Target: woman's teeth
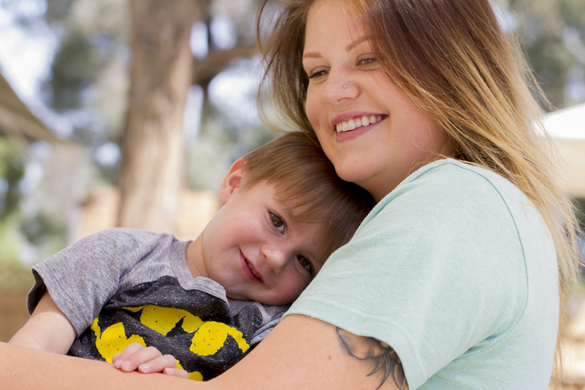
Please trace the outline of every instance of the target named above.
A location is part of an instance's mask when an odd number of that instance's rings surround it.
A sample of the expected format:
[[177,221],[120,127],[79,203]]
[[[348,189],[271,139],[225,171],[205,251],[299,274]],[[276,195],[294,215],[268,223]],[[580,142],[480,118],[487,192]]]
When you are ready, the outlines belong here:
[[347,121],[341,122],[336,125],[336,130],[338,133],[353,130],[360,127],[365,126],[376,123],[382,120],[382,116],[375,116],[363,116],[360,118],[351,119]]

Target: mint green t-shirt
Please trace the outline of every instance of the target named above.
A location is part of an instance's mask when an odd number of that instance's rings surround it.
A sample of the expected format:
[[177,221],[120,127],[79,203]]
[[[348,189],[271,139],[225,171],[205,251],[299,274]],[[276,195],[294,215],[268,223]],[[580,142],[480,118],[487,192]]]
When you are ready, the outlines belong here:
[[410,389],[491,389],[548,389],[557,335],[559,310],[556,254],[549,230],[532,203],[509,181],[487,170],[449,159],[434,162],[413,173],[379,203],[364,221],[349,244],[336,251],[287,314],[302,314],[320,319],[357,335],[373,337],[389,344],[401,358]]

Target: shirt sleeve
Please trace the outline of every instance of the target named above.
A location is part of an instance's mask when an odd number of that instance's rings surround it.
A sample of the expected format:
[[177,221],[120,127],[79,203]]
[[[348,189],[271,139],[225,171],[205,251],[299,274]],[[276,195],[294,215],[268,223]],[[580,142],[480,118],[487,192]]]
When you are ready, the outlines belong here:
[[66,248],[33,268],[35,283],[28,296],[28,309],[31,314],[44,293],[48,291],[55,303],[73,325],[79,336],[98,315],[101,309],[119,288],[120,281],[127,273],[132,271],[152,253],[161,250],[161,246],[170,247],[173,237],[169,235],[162,235],[136,229],[112,228],[89,236]]
[[333,254],[312,283],[295,303],[287,314],[303,314],[323,320],[357,335],[376,338],[389,344],[400,356],[410,388],[416,388],[447,364],[463,354],[506,335],[518,320],[526,304],[527,290],[526,272],[521,245],[513,218],[499,190],[491,182],[475,172],[456,167],[447,166],[429,172],[407,183],[402,184],[377,206],[364,222],[350,243]]

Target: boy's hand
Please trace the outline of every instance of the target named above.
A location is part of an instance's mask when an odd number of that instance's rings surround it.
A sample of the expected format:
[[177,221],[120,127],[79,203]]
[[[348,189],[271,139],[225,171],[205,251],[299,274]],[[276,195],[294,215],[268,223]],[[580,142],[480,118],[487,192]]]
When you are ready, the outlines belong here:
[[125,348],[123,352],[116,354],[112,357],[112,362],[114,366],[124,372],[138,371],[142,373],[163,373],[167,375],[180,377],[188,379],[188,374],[185,370],[177,368],[177,362],[173,355],[163,355],[159,350],[154,347],[145,347],[137,343],[131,343]]

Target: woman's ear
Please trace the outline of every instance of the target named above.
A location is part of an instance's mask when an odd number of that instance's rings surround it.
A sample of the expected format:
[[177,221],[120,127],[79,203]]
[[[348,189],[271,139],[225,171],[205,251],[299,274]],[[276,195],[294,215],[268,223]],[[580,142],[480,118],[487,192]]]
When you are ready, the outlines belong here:
[[231,197],[243,184],[247,175],[247,169],[244,163],[245,162],[244,158],[240,158],[233,163],[221,184],[219,192],[219,199],[221,203],[225,204]]

